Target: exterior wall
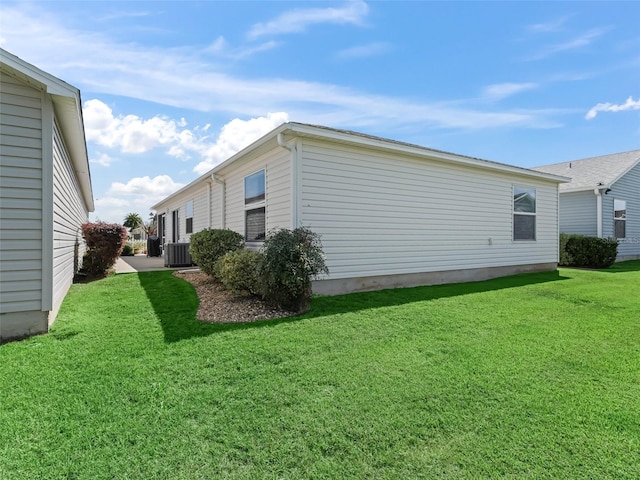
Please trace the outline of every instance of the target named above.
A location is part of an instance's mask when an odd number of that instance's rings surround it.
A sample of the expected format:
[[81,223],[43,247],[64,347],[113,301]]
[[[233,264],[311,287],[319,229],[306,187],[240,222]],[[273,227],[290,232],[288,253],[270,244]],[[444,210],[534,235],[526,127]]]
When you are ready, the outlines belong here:
[[618,261],[640,258],[640,164],[638,164],[612,186],[612,191],[603,198],[603,232],[604,236],[614,236],[614,199],[626,200],[627,215],[626,228],[626,238],[619,241],[618,252]]
[[226,212],[225,219],[226,227],[244,235],[245,231],[244,177],[263,169],[265,170],[266,224],[267,231],[278,228],[291,228],[291,203],[290,152],[278,147],[254,159],[244,162],[240,165],[235,165],[232,171],[221,173],[226,185]]
[[165,244],[172,243],[173,227],[173,211],[179,210],[179,234],[178,243],[188,243],[191,235],[186,233],[186,203],[193,200],[193,233],[210,227],[210,221],[211,209],[209,187],[209,183],[204,183],[187,190],[164,205],[162,209],[157,212],[159,214],[166,213],[165,220],[166,224],[165,231]]
[[[552,182],[476,168],[357,148],[305,138],[302,143],[300,223],[320,234],[330,273],[329,280],[365,277],[399,275],[525,265],[546,265],[547,269],[556,267],[558,251],[558,185]],[[537,197],[536,241],[513,241],[513,185],[535,188]]]
[[[82,199],[77,179],[71,164],[68,151],[56,122],[54,122],[53,135],[53,284],[52,312],[48,323],[52,323],[79,267],[85,250],[85,246],[80,228],[82,224],[88,221],[88,210]],[[50,201],[44,201],[45,208],[51,208]]]
[[0,157],[0,331],[0,339],[40,332],[47,329],[46,314],[42,313],[43,271],[43,215],[42,210],[43,158],[43,94],[3,73],[0,79],[0,145],[2,153]]
[[[579,234],[593,236],[597,236],[597,225],[596,218],[597,200],[593,191],[583,191],[581,192],[571,192],[561,194],[560,205],[560,232],[570,234]],[[604,196],[602,200],[606,200]],[[610,207],[613,208],[613,203]]]

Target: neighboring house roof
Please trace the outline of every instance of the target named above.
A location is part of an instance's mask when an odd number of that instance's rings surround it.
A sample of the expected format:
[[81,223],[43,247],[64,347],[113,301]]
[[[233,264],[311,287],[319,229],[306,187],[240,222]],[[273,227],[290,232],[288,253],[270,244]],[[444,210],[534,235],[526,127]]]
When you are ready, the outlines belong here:
[[552,174],[565,176],[571,178],[571,182],[560,185],[560,192],[566,192],[592,190],[598,187],[609,188],[629,171],[640,163],[640,149],[631,151],[583,159],[537,167],[533,170]]
[[88,156],[87,152],[80,91],[71,85],[32,65],[5,50],[0,47],[0,62],[4,71],[32,87],[45,92],[51,96],[54,110],[56,114],[61,132],[67,144],[73,166],[77,176],[80,189],[88,211],[94,212],[94,204]]
[[150,208],[157,211],[158,207],[199,183],[206,182],[214,175],[223,174],[225,169],[238,160],[249,154],[261,152],[268,148],[274,148],[277,144],[277,136],[282,135],[286,140],[295,137],[317,138],[343,144],[358,145],[370,148],[408,154],[428,159],[508,173],[553,181],[560,183],[570,180],[557,175],[534,171],[521,167],[433,149],[417,145],[351,131],[315,125],[293,122],[289,122],[281,125],[181,189]]

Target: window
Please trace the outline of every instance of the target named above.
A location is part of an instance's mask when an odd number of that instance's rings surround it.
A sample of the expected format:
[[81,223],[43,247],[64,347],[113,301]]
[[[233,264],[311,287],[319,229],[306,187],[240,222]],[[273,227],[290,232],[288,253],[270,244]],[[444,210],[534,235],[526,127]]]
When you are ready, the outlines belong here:
[[190,201],[186,203],[185,211],[186,221],[186,233],[189,234],[193,233],[193,201]]
[[245,211],[245,223],[246,227],[245,236],[245,241],[249,242],[264,241],[266,236],[265,221],[265,207],[262,207]]
[[265,183],[265,169],[248,176],[244,178],[245,222],[245,242],[255,242],[264,241],[266,236],[266,232]]
[[172,211],[172,243],[178,243],[179,241],[180,232],[179,225],[179,210],[176,210]]
[[249,205],[264,202],[265,198],[265,170],[260,171],[244,178],[244,189],[245,205]]
[[536,189],[527,189],[522,187],[514,186],[513,193],[513,240],[517,241],[524,240],[536,240]]
[[618,239],[622,239],[626,237],[626,201],[617,199],[614,199],[614,236]]

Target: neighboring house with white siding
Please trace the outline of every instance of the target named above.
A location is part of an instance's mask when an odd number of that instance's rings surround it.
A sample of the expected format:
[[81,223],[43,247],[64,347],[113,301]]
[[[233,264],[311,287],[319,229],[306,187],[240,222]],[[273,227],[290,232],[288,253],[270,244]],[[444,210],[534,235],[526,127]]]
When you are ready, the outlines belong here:
[[0,341],[45,332],[53,321],[78,269],[85,248],[79,226],[88,221],[88,214],[94,208],[79,90],[0,48],[0,314]]
[[[218,166],[152,207],[165,221],[164,243],[187,242],[191,233],[206,228],[228,228],[243,234],[249,248],[259,248],[266,233],[271,229],[305,226],[320,235],[330,274],[314,283],[314,292],[329,294],[404,286],[476,280],[522,272],[555,270],[558,258],[558,185],[567,179],[518,167],[444,152],[353,132],[297,123],[285,123]],[[187,229],[187,218],[193,227]]]
[[640,259],[640,150],[626,152],[566,162],[538,167],[534,170],[571,178],[570,182],[560,186],[560,233],[587,235],[604,238],[615,238],[619,240],[617,261]]

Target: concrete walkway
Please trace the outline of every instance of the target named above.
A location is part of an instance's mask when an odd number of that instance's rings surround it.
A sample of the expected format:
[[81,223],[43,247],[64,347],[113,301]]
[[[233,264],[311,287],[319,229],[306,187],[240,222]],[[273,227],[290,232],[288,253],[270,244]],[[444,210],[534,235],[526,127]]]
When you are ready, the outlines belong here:
[[173,270],[176,268],[168,268],[164,267],[164,257],[148,257],[145,255],[136,255],[134,256],[124,256],[118,258],[114,267],[117,274],[124,273],[130,273],[163,270]]

